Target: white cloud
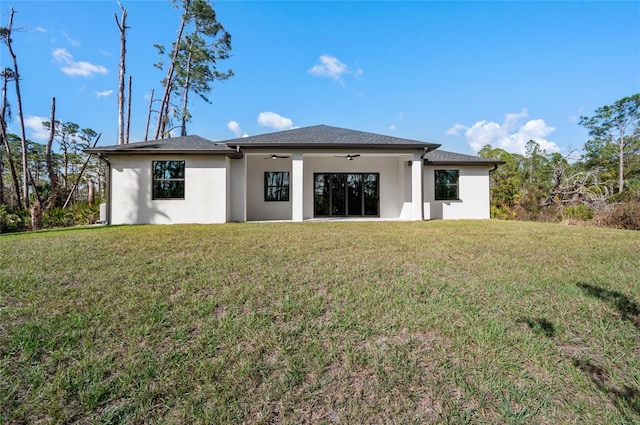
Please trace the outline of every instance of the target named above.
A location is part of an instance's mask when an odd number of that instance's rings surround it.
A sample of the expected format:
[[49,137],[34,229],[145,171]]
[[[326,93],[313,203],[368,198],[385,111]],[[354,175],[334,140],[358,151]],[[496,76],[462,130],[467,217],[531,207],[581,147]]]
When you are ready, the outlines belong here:
[[400,112],[398,116],[398,119],[387,128],[392,131],[393,131],[397,129],[398,128],[396,124],[403,121],[404,119],[404,113],[402,112]]
[[306,72],[314,76],[328,77],[341,82],[342,80],[342,76],[349,74],[358,77],[362,75],[364,71],[359,67],[352,71],[348,66],[335,57],[328,55],[321,55],[319,58],[319,63],[315,65]]
[[459,135],[464,130],[465,139],[476,153],[487,144],[514,153],[525,154],[526,144],[529,140],[535,140],[546,152],[559,152],[560,148],[556,143],[545,138],[554,131],[555,127],[547,125],[543,119],[530,120],[522,124],[523,120],[528,117],[528,110],[524,109],[519,113],[510,113],[506,115],[502,124],[496,122],[483,120],[477,122],[470,127],[458,123],[447,130],[446,135]]
[[27,115],[25,118],[25,128],[31,130],[30,138],[34,139],[43,140],[47,140],[49,136],[49,131],[43,127],[42,123],[51,119],[49,118]]
[[324,76],[332,78],[336,80],[340,79],[341,75],[345,73],[348,69],[347,65],[346,65],[336,58],[328,55],[323,55],[319,57],[320,63],[315,65],[307,71],[312,75],[317,76]]
[[48,31],[45,28],[38,26],[34,28],[34,31],[42,33],[46,33]]
[[242,134],[241,128],[237,122],[232,120],[228,122],[227,127],[234,133],[236,137],[240,137]]
[[291,119],[283,117],[276,113],[272,112],[260,112],[259,116],[257,121],[260,126],[270,127],[279,130],[287,130],[293,128],[293,124]]
[[112,55],[111,53],[102,49],[98,49],[98,52],[104,56],[111,57]]
[[446,133],[448,135],[460,135],[460,131],[465,130],[469,128],[464,125],[459,123],[456,123],[453,127],[449,128]]
[[61,71],[68,76],[80,76],[89,77],[98,74],[107,74],[108,70],[102,65],[96,65],[83,61],[74,61],[73,57],[65,48],[57,48],[52,54],[53,58],[59,63],[62,64]]
[[102,91],[96,91],[95,94],[99,97],[105,97],[110,96],[113,92],[113,90],[106,90]]
[[80,45],[81,44],[77,41],[71,38],[67,33],[63,32],[62,33],[62,34],[69,43],[74,47],[79,47]]

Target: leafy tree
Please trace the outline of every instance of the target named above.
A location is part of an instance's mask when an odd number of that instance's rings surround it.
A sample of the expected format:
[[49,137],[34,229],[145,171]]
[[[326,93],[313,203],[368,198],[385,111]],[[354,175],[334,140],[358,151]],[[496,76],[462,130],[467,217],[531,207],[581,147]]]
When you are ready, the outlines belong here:
[[[60,123],[57,119],[54,123],[54,131],[55,139],[58,143],[62,156],[62,174],[63,188],[68,190],[68,181],[71,158],[70,154],[74,152],[76,144],[76,140],[80,131],[78,124],[71,122]],[[45,129],[50,130],[51,124],[48,120],[42,123]]]
[[[175,107],[173,115],[181,121],[180,127],[182,136],[187,134],[186,125],[191,116],[188,109],[189,99],[189,93],[194,93],[207,102],[211,101],[206,97],[211,89],[211,84],[216,81],[225,80],[234,75],[231,70],[219,71],[217,67],[218,61],[230,58],[231,42],[231,36],[217,20],[215,11],[208,0],[173,0],[178,6],[182,8],[183,12],[181,23],[176,40],[169,55],[170,61],[167,68],[167,75],[163,81],[164,91],[159,109],[155,138],[163,138],[170,133],[171,128],[167,129],[170,119],[170,108],[172,96],[180,96],[179,107]],[[165,54],[165,48],[161,45],[155,45],[160,55]],[[164,65],[161,61],[154,66],[162,69]]]
[[607,105],[597,109],[592,117],[582,116],[579,123],[588,129],[591,138],[584,146],[587,164],[593,167],[600,167],[607,171],[601,175],[613,183],[617,174],[618,194],[623,191],[625,184],[625,164],[628,163],[635,168],[638,161],[637,156],[640,151],[640,98],[640,93],[618,100],[612,105]]
[[511,218],[510,210],[517,203],[521,196],[522,180],[522,171],[521,166],[522,160],[522,156],[517,154],[513,154],[499,148],[493,148],[489,145],[485,145],[478,153],[478,156],[485,158],[490,158],[505,162],[495,170],[490,173],[491,197],[491,205],[492,215],[501,218]]
[[[87,156],[81,151],[89,147],[98,135],[95,131],[89,128],[81,129],[78,124],[71,122],[62,122],[55,120],[53,130],[54,138],[58,145],[60,153],[61,162],[60,171],[62,175],[62,193],[53,193],[52,206],[61,206],[64,201],[64,197],[71,189],[70,181],[77,178],[80,169]],[[45,129],[51,130],[51,124],[48,120],[42,123]]]

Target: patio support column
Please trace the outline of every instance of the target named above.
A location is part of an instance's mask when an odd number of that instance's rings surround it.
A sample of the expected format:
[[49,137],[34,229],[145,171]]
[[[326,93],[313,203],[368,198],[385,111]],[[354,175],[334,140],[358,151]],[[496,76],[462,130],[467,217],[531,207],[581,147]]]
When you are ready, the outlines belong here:
[[413,154],[413,158],[411,168],[412,183],[411,187],[412,199],[411,220],[423,220],[423,162],[421,153]]
[[297,222],[303,221],[303,153],[293,153],[292,164],[291,191],[292,221]]

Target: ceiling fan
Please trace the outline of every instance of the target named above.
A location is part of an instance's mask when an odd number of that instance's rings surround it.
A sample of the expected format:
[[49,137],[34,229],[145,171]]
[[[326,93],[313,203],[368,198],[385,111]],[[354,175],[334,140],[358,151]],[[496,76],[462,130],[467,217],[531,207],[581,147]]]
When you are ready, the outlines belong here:
[[265,159],[270,159],[274,160],[279,159],[285,159],[290,157],[285,155],[280,155],[272,154],[271,155],[264,158]]
[[355,158],[361,156],[360,154],[353,154],[355,155],[347,154],[349,155],[342,156],[336,155],[335,157],[345,158],[346,159],[351,161]]

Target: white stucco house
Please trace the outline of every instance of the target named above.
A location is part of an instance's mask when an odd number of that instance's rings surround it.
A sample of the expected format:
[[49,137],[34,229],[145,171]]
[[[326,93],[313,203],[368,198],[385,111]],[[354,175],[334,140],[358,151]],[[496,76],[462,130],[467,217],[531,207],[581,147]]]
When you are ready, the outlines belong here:
[[405,220],[452,219],[488,219],[490,212],[489,174],[501,161],[443,151],[436,144],[321,125],[216,142],[196,136],[189,136],[87,149],[86,152],[97,155],[108,164],[106,221],[110,224],[131,224],[216,223],[273,220],[301,221],[332,218],[357,218]]

